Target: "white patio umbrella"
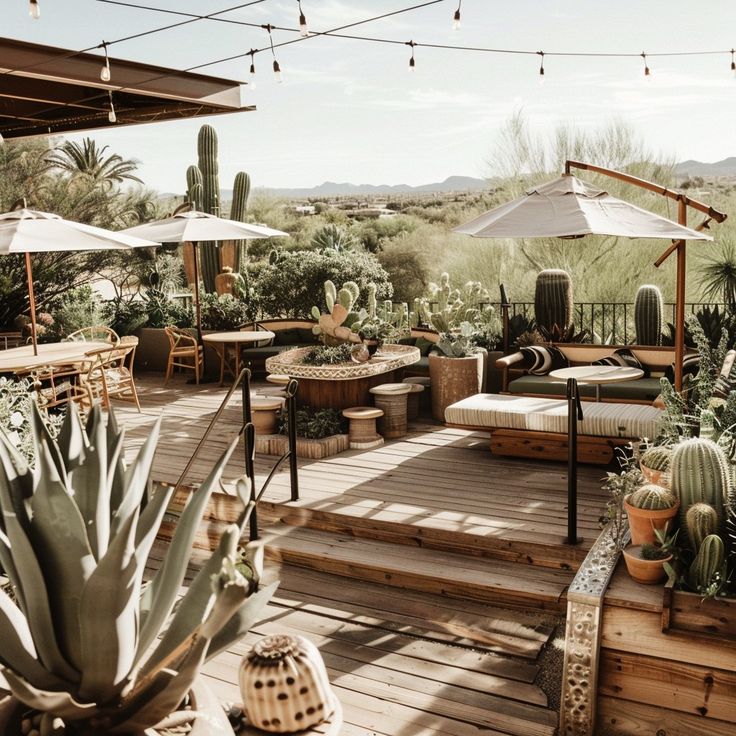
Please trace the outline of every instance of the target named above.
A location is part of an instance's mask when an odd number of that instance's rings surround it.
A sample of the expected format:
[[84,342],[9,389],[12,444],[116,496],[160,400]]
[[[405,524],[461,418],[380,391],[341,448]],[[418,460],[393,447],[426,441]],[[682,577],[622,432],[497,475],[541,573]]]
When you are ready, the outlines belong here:
[[30,304],[31,330],[34,354],[37,354],[36,322],[36,308],[33,281],[31,253],[44,252],[73,252],[107,250],[156,246],[160,243],[125,234],[66,220],[57,215],[23,208],[0,215],[0,255],[24,254]]
[[[612,196],[606,192],[570,174],[566,174],[554,180],[529,188],[524,196],[495,208],[456,228],[452,231],[482,238],[521,238],[544,237],[577,238],[587,235],[604,235],[633,238],[712,241],[711,236],[680,224]],[[676,310],[677,340],[684,342],[684,324],[679,324],[681,310]],[[685,275],[678,262],[678,283],[684,284]],[[676,374],[681,381],[682,365],[677,364]]]
[[198,243],[202,241],[242,240],[289,236],[285,232],[262,226],[239,222],[194,210],[177,213],[167,218],[127,229],[123,232],[129,235],[153,239],[160,242],[182,243],[191,242],[194,249],[195,310],[197,330],[201,340],[200,296],[199,291]]

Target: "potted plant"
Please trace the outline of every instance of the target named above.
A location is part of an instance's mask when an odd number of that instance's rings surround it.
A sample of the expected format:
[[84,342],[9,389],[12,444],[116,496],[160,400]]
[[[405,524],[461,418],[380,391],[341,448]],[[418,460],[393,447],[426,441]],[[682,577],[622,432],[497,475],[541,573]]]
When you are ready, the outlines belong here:
[[677,515],[680,503],[676,496],[667,488],[648,483],[629,494],[624,500],[624,505],[628,516],[632,542],[634,545],[653,544],[655,540],[655,530],[664,529]]
[[33,414],[35,472],[31,470],[4,433],[0,431],[0,510],[3,520],[2,562],[14,596],[0,590],[0,608],[5,623],[0,644],[3,675],[12,695],[0,703],[0,732],[9,736],[21,734],[20,718],[38,720],[40,733],[86,736],[93,734],[152,735],[167,727],[189,723],[191,736],[234,734],[223,711],[198,680],[200,666],[238,640],[259,617],[276,586],[258,590],[259,571],[255,562],[236,566],[237,546],[254,504],[245,483],[238,483],[240,496],[246,505],[237,522],[224,531],[218,546],[178,601],[195,533],[207,503],[238,440],[233,441],[184,510],[165,556],[147,587],[143,585],[144,570],[174,488],[161,486],[152,493],[148,478],[160,429],[156,425],[130,467],[126,467],[121,454],[123,436],[111,415],[106,420],[96,406],[83,426],[72,404],[55,442],[47,431],[37,407]]
[[667,446],[655,446],[647,449],[640,457],[639,463],[642,474],[647,482],[653,484],[660,486],[669,487],[669,470],[672,453],[672,449]]
[[637,582],[643,584],[656,584],[660,582],[666,577],[667,573],[665,566],[670,564],[673,558],[673,551],[676,535],[667,536],[666,529],[656,529],[656,539],[654,543],[646,543],[639,545],[631,545],[623,550],[624,559],[629,575]]
[[470,323],[464,322],[457,331],[447,331],[445,322],[433,314],[434,320],[432,325],[440,334],[439,340],[429,355],[429,370],[432,388],[431,397],[433,418],[437,421],[444,421],[446,407],[466,397],[479,393],[482,389],[484,374],[484,352],[473,343],[475,331]]

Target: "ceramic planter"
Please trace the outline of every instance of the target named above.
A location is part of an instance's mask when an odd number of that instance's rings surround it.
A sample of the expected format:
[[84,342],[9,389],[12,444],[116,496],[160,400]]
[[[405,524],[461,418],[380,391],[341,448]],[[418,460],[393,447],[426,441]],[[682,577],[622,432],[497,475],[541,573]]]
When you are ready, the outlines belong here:
[[479,353],[465,358],[452,358],[430,352],[429,359],[429,369],[431,384],[432,417],[437,421],[445,422],[445,409],[450,405],[462,399],[481,392],[484,382],[484,353]]
[[646,560],[641,557],[641,545],[633,545],[623,550],[625,562],[628,572],[632,579],[639,583],[651,585],[659,583],[663,581],[666,575],[663,564],[672,560],[672,554],[666,558],[657,560]]
[[639,465],[643,476],[646,482],[649,483],[667,488],[670,488],[670,475],[668,471],[664,470],[656,470],[649,467],[640,462]]
[[672,508],[659,510],[642,509],[632,506],[624,499],[624,504],[629,521],[632,544],[637,545],[648,544],[654,544],[656,540],[655,529],[664,530],[666,526],[671,533],[673,526],[672,520],[677,516],[680,506],[679,500]]

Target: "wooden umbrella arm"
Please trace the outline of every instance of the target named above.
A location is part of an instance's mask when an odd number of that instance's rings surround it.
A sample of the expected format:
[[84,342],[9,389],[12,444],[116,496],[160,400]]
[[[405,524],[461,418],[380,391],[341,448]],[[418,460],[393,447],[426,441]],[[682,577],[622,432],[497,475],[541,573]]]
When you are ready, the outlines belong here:
[[[677,250],[678,244],[682,241],[675,240],[655,262],[654,265],[658,268]],[[693,229],[697,231],[702,231],[708,228],[712,218],[707,217],[702,223],[694,228]]]

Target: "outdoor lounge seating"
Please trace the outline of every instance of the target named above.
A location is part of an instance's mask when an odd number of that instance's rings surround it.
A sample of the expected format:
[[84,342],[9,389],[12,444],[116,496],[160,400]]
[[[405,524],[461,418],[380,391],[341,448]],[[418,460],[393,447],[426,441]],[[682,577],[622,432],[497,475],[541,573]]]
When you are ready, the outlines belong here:
[[[558,399],[490,394],[477,394],[450,405],[446,410],[445,417],[448,426],[489,431],[491,435],[490,447],[495,454],[567,461],[567,401]],[[613,458],[614,448],[644,437],[656,437],[660,409],[635,403],[586,402],[583,420],[578,423],[578,459],[583,462],[607,464]]]
[[255,374],[263,374],[265,370],[265,360],[289,349],[319,344],[318,338],[312,331],[316,323],[310,320],[290,319],[273,319],[250,323],[241,327],[242,330],[250,331],[267,330],[276,334],[274,338],[265,340],[243,349],[241,353],[242,358]]

